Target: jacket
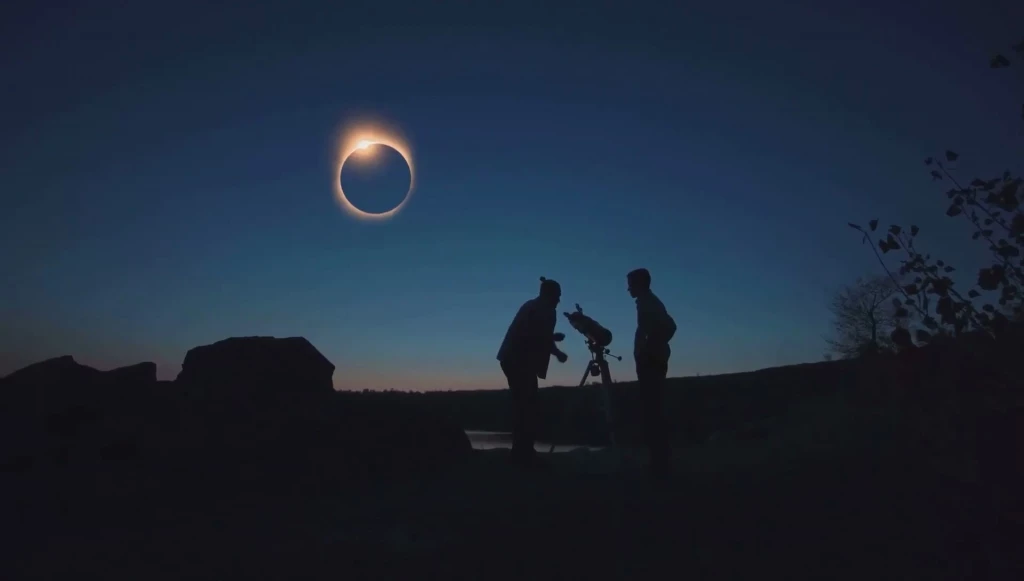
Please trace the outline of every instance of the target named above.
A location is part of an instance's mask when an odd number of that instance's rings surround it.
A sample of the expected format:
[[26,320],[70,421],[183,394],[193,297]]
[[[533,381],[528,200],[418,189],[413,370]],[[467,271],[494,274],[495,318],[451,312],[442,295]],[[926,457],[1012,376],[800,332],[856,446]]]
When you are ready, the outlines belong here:
[[637,316],[637,328],[634,345],[634,357],[638,359],[642,356],[653,356],[667,359],[670,351],[668,345],[677,329],[675,321],[668,313],[664,305],[653,292],[646,291],[636,296]]
[[507,331],[496,358],[503,363],[527,368],[539,378],[545,379],[551,356],[555,348],[553,336],[557,320],[555,306],[545,302],[540,296],[527,301],[521,306]]

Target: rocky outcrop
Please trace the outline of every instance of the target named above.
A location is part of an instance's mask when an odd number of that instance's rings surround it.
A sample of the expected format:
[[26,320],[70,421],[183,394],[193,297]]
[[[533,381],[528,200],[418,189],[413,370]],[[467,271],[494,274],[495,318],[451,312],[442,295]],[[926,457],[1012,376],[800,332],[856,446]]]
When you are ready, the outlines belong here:
[[141,430],[140,404],[149,398],[156,384],[156,365],[149,362],[102,372],[78,363],[70,356],[61,356],[31,365],[0,379],[0,434],[3,444],[0,448],[0,466],[26,466],[51,461],[63,464],[85,453],[108,454],[110,450],[125,448],[125,442]]
[[190,486],[238,486],[255,480],[289,486],[332,485],[352,478],[440,468],[468,457],[471,446],[461,426],[432,411],[390,400],[333,391],[334,365],[304,338],[241,337],[188,350],[178,378],[172,382],[156,380],[156,365],[148,362],[103,372],[80,364],[67,355],[28,366],[0,380],[0,469],[20,471],[43,467],[158,471],[180,484]]
[[282,338],[266,337],[237,337],[190,349],[187,353],[175,383],[197,397],[219,399],[255,398],[300,395],[327,395],[333,393],[333,374],[336,367],[307,340],[301,337]]

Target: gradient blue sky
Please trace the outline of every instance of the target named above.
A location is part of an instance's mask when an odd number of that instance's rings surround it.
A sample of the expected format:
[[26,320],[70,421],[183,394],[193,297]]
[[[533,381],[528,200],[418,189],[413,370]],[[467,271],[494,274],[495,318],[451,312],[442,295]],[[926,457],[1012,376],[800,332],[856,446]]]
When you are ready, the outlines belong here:
[[[430,389],[503,386],[494,355],[518,304],[535,294],[541,274],[561,281],[564,308],[577,302],[614,332],[617,352],[629,356],[636,309],[625,290],[625,272],[644,265],[678,324],[671,375],[738,371],[821,359],[829,289],[878,268],[846,221],[919,223],[925,243],[964,268],[979,265],[964,247],[970,231],[945,217],[943,187],[931,183],[921,159],[950,147],[960,150],[965,171],[987,175],[1020,168],[1024,142],[1019,115],[1024,79],[1020,70],[992,71],[987,59],[1020,39],[1024,8],[1019,2],[667,2],[549,2],[319,2],[245,3],[45,2],[6,4],[0,17],[0,157],[0,273],[0,374],[40,359],[67,353],[100,369],[149,359],[173,379],[188,348],[239,335],[306,336],[337,366],[336,387]],[[418,187],[408,206],[390,223],[362,223],[341,212],[332,196],[334,145],[340,123],[355,112],[371,112],[401,126],[414,146]],[[547,384],[575,384],[587,359],[582,342],[560,318],[570,362],[553,366]],[[635,378],[629,359],[612,367],[617,379]]]

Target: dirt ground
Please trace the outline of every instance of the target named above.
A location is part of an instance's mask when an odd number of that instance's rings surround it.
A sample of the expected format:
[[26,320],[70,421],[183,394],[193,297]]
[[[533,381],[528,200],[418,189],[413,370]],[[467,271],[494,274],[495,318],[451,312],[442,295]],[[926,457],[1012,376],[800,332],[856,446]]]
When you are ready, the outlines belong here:
[[674,480],[654,483],[644,475],[641,452],[630,462],[608,452],[559,453],[548,457],[549,470],[527,474],[507,464],[504,450],[478,451],[465,466],[415,478],[319,491],[261,491],[258,481],[220,495],[185,492],[166,482],[146,482],[93,474],[56,485],[42,475],[6,478],[2,503],[4,536],[3,579],[408,579],[747,579],[768,577],[819,579],[1022,579],[981,500],[968,489],[948,484],[893,453],[822,454],[773,461],[763,447],[737,457],[725,446],[678,453]]

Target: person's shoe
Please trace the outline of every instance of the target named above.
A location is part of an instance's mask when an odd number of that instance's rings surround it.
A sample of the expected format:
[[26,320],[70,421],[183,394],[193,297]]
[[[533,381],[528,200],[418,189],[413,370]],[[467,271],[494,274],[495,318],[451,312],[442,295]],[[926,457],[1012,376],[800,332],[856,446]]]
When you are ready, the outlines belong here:
[[521,449],[513,448],[509,455],[509,459],[512,464],[525,466],[531,463],[536,454],[529,451],[525,451]]
[[531,472],[546,472],[551,466],[536,453],[531,454],[526,453],[524,454],[511,454],[512,464],[523,470]]

